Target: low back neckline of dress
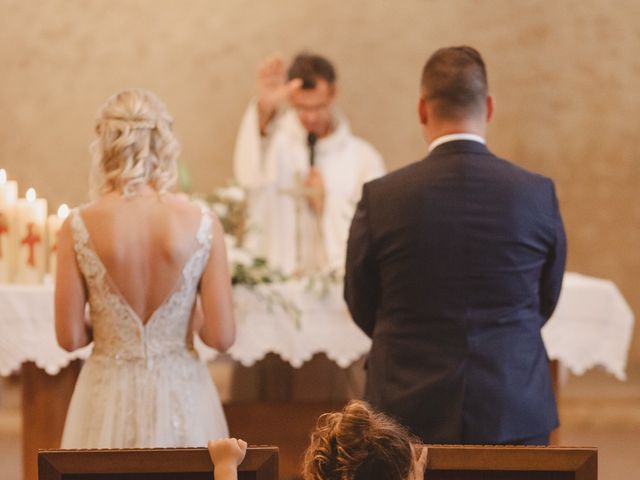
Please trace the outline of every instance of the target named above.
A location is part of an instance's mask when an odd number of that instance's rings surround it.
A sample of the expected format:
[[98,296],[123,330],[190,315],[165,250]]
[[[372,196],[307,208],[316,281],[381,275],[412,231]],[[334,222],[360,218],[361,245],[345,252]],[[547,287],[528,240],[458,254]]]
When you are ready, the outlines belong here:
[[203,230],[209,226],[206,221],[207,211],[205,207],[201,205],[201,215],[198,227],[196,231],[196,239],[199,245],[187,258],[180,269],[176,280],[173,286],[158,305],[151,312],[144,321],[141,315],[135,310],[116,284],[102,260],[98,254],[93,243],[88,229],[78,208],[74,213],[78,217],[79,224],[84,231],[86,241],[84,245],[89,251],[99,265],[104,275],[104,278],[112,292],[129,312],[136,323],[145,331],[159,315],[159,314],[181,290],[185,284],[185,275],[188,268],[198,253],[208,245],[202,240]]

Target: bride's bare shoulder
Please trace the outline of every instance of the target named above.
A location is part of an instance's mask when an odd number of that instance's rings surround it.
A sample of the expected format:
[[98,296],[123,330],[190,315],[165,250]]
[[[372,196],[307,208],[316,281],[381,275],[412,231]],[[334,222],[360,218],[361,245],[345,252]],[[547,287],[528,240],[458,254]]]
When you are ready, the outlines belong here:
[[91,217],[95,215],[104,213],[105,207],[105,203],[103,199],[99,197],[99,199],[80,205],[75,208],[76,211],[81,214],[83,218],[87,217]]
[[186,194],[172,193],[166,193],[158,197],[133,197],[127,198],[117,195],[106,195],[78,208],[84,220],[99,219],[105,220],[116,217],[121,218],[123,214],[128,217],[127,213],[137,217],[145,212],[152,215],[160,215],[166,218],[171,218],[178,222],[191,223],[201,215],[203,204],[190,198]]
[[203,206],[207,207],[205,203],[191,198],[187,195],[182,193],[170,193],[163,195],[162,202],[177,213],[197,215],[202,211]]

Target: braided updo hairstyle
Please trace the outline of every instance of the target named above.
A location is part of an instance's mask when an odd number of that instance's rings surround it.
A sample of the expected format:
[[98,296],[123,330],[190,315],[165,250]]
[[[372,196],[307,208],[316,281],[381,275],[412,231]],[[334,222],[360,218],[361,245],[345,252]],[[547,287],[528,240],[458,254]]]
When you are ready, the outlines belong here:
[[164,193],[177,182],[177,161],[179,153],[179,145],[172,131],[172,119],[163,103],[155,94],[143,89],[128,89],[114,95],[99,109],[96,122],[96,138],[91,147],[94,160],[91,182],[93,196],[117,191],[126,196],[133,194],[136,186],[148,184],[160,193]]
[[374,412],[365,401],[352,401],[340,412],[323,414],[318,420],[316,427],[311,436],[311,442],[305,453],[303,471],[303,480],[407,480],[413,464],[412,442],[419,442],[403,427],[383,414]]

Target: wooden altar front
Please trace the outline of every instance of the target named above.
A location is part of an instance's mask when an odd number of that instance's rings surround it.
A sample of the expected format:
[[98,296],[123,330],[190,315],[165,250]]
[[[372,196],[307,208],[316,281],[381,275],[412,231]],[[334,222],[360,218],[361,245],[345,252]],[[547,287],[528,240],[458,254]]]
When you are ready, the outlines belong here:
[[46,449],[59,448],[67,410],[81,366],[80,360],[75,360],[67,367],[54,376],[48,374],[31,362],[27,362],[22,365],[22,441],[23,477],[26,480],[37,480],[37,455],[39,449]]

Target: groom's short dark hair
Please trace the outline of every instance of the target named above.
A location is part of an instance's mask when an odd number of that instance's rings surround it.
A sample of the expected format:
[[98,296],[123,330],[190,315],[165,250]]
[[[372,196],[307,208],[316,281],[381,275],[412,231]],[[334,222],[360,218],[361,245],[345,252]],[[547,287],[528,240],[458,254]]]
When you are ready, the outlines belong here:
[[473,48],[468,46],[440,48],[429,58],[424,66],[421,79],[422,97],[433,104],[436,115],[442,118],[460,120],[484,111],[485,101],[488,91],[488,84],[485,64],[479,52]]

